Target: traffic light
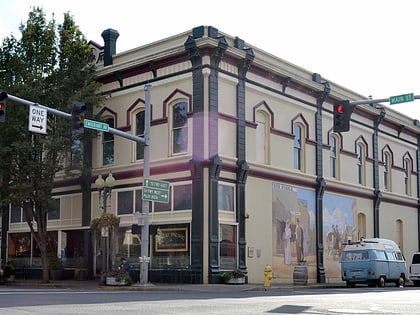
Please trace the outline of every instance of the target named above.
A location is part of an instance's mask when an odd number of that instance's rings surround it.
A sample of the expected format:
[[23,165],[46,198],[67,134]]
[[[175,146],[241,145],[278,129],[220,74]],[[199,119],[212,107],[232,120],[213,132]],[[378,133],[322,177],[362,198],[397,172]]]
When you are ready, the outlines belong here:
[[6,100],[8,97],[7,93],[4,91],[0,89],[0,122],[3,123],[6,121]]
[[349,100],[342,100],[335,103],[334,104],[334,120],[333,131],[336,132],[345,132],[349,131],[350,127],[350,119],[355,106],[356,105],[350,105],[350,104]]
[[72,104],[72,110],[71,114],[72,118],[72,126],[73,130],[76,130],[83,131],[84,124],[85,114],[87,108],[85,104],[80,102],[74,101]]

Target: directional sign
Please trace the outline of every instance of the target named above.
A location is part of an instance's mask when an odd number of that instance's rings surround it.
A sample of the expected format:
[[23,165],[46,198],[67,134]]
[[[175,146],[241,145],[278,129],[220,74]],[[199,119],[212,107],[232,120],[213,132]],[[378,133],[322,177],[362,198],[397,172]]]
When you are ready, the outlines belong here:
[[143,200],[167,203],[169,202],[169,189],[170,183],[166,181],[156,180],[155,180],[148,178],[144,179],[144,183],[142,191],[142,196]]
[[96,121],[85,119],[84,120],[84,127],[86,128],[93,129],[101,131],[108,132],[109,130],[109,124]]
[[47,134],[47,110],[34,105],[30,105],[29,126],[29,131],[32,131],[38,133]]
[[414,94],[412,93],[408,93],[410,94],[406,94],[395,96],[391,96],[389,99],[389,101],[390,105],[414,101]]

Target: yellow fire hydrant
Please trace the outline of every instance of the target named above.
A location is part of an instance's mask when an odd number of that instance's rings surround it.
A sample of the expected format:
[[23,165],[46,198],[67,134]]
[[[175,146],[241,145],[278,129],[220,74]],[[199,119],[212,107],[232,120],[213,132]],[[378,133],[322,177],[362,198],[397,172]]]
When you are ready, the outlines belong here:
[[265,267],[264,272],[264,287],[269,287],[271,286],[272,274],[272,269],[270,265],[268,263]]

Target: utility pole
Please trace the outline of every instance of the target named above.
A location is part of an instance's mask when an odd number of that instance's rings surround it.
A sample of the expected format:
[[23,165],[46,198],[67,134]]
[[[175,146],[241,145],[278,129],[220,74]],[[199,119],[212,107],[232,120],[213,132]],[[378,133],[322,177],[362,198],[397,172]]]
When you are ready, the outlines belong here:
[[[150,261],[149,252],[149,201],[143,199],[142,204],[142,208],[144,223],[142,230],[141,237],[141,257],[139,257],[140,263],[140,285],[144,286],[148,284],[148,265]],[[146,84],[144,88],[145,92],[145,117],[144,140],[144,154],[143,177],[143,190],[145,186],[145,179],[148,179],[150,175],[150,135],[151,105],[150,101],[151,95],[151,85]]]

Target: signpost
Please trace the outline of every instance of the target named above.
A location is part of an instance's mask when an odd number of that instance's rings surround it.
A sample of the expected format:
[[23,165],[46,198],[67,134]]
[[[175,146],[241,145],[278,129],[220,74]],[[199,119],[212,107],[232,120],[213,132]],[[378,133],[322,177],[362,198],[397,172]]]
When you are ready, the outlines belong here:
[[148,178],[144,178],[144,185],[142,191],[142,196],[143,200],[159,202],[164,203],[168,203],[169,201],[169,187],[170,183],[166,181],[156,180]]
[[407,102],[411,102],[414,101],[414,94],[412,93],[408,93],[410,94],[406,94],[395,96],[391,96],[389,99],[390,106],[391,105],[398,104]]
[[83,122],[85,128],[94,129],[100,131],[108,132],[109,130],[109,124],[96,121],[86,119],[85,118]]
[[29,131],[35,132],[38,133],[47,134],[47,110],[34,105],[30,105],[29,126]]

